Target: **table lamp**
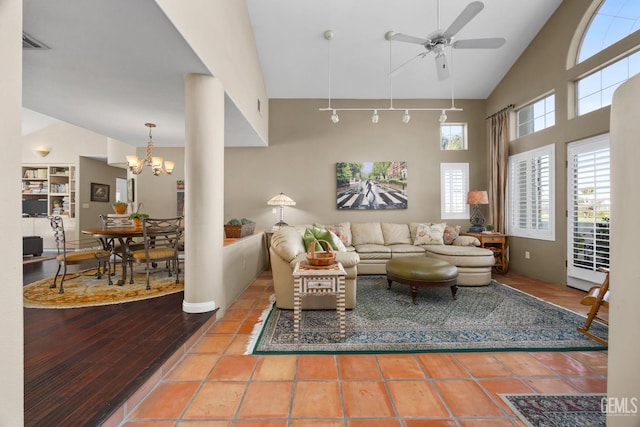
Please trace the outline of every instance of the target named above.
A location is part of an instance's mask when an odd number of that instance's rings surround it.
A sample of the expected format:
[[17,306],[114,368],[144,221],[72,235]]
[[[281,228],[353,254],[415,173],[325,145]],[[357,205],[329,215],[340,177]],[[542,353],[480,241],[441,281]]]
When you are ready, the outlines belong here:
[[485,205],[489,203],[487,191],[469,191],[467,198],[467,202],[469,205],[473,205],[471,214],[470,221],[472,225],[469,229],[469,232],[482,232],[486,230],[484,226],[485,218],[480,210],[479,205]]
[[277,195],[273,197],[268,201],[268,205],[280,206],[280,221],[274,225],[277,227],[287,226],[288,225],[284,220],[284,206],[293,206],[297,203],[282,192]]

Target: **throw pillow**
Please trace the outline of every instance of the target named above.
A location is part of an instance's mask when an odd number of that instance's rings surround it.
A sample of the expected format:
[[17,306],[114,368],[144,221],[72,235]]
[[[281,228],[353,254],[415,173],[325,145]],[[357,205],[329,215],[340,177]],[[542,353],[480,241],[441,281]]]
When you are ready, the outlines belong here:
[[459,236],[460,228],[462,227],[458,226],[453,226],[447,225],[445,228],[443,237],[444,239],[444,243],[448,245],[451,245],[455,239]]
[[336,250],[342,252],[346,252],[347,250],[344,244],[340,238],[334,233],[330,231],[331,236],[333,241],[337,248]]
[[355,223],[351,224],[352,242],[353,246],[368,244],[384,245],[385,244],[381,226],[379,222],[373,223]]
[[344,244],[346,246],[351,246],[351,231],[349,221],[344,223],[339,223],[325,226],[331,232],[335,233]]
[[[313,229],[307,228],[304,233],[303,238],[305,246],[305,251],[307,251],[308,252],[311,246],[317,239],[312,230]],[[316,242],[315,249],[316,251],[320,251],[324,250],[320,244]]]
[[312,229],[312,231],[317,240],[326,240],[331,246],[333,250],[337,250],[338,248],[336,244],[335,243],[330,231],[324,227],[320,227],[314,226]]
[[416,234],[416,240],[414,241],[414,245],[443,245],[444,243],[443,236],[445,227],[444,223],[440,224],[433,224],[429,225],[425,224],[420,224],[417,229]]

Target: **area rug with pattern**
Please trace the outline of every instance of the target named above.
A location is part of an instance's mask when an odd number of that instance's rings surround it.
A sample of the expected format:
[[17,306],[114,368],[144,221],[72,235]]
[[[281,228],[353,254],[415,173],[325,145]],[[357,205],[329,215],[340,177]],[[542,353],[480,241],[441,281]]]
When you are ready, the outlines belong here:
[[[584,323],[586,317],[494,281],[489,286],[475,287],[458,287],[457,300],[453,300],[449,288],[418,288],[417,306],[412,303],[409,286],[394,283],[389,290],[385,276],[358,276],[356,308],[346,312],[346,339],[340,339],[337,313],[331,310],[302,310],[299,340],[293,340],[293,310],[280,310],[272,304],[266,308],[257,324],[247,348],[247,354],[294,353],[339,353],[360,352],[369,353],[414,352],[515,351],[551,351],[598,350],[607,348],[578,332],[576,328]],[[592,329],[606,338],[609,329],[604,325],[594,322]]]
[[606,412],[604,412],[606,395],[602,394],[590,394],[572,395],[560,394],[542,395],[520,394],[499,394],[505,402],[524,423],[528,427],[572,427],[576,426],[587,427],[597,427],[606,425]]
[[[150,279],[151,290],[146,290],[146,273],[143,266],[135,266],[134,271],[134,283],[130,285],[128,279],[125,285],[119,286],[115,283],[120,276],[120,268],[113,278],[114,284],[109,286],[105,275],[100,280],[95,277],[96,269],[91,269],[68,274],[64,282],[64,294],[58,294],[58,287],[52,289],[48,286],[53,282],[53,277],[37,281],[23,287],[23,306],[27,308],[35,308],[58,309],[116,304],[152,298],[184,291],[184,279],[180,275],[180,283],[175,283],[175,275],[171,277],[164,271],[151,274]],[[59,287],[60,276],[57,282]]]

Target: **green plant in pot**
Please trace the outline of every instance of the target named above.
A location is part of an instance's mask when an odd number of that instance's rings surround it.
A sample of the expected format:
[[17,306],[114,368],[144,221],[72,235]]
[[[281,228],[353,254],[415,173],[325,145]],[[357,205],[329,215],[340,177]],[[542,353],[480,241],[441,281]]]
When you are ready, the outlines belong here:
[[121,201],[117,201],[111,205],[113,209],[116,214],[121,215],[125,213],[127,209],[128,205],[127,203]]
[[142,222],[144,219],[149,217],[149,214],[139,212],[135,212],[131,214],[130,214],[128,218],[132,221],[135,227],[142,227]]

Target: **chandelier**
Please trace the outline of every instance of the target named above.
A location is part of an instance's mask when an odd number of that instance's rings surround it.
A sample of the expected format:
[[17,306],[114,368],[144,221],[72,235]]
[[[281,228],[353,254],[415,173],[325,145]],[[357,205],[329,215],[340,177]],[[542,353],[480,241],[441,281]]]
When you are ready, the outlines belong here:
[[[418,108],[394,107],[392,95],[390,98],[388,107],[383,106],[374,108],[337,108],[331,106],[331,41],[334,37],[334,31],[328,30],[323,34],[328,43],[328,73],[329,87],[328,106],[317,110],[324,112],[328,111],[332,113],[330,117],[331,121],[336,124],[340,121],[339,112],[362,111],[372,112],[371,121],[374,125],[380,122],[379,112],[393,112],[402,113],[402,123],[407,124],[411,118],[410,112],[440,112],[439,121],[442,124],[446,122],[447,118],[446,112],[451,111],[463,111],[463,109],[455,106],[454,98],[453,79],[453,75],[451,78],[451,105],[442,107],[432,108]],[[389,43],[389,64],[391,68],[391,41],[395,32],[389,31],[385,34],[385,38]],[[390,70],[388,75],[389,83],[392,76],[406,64],[406,62],[394,70]]]
[[126,156],[129,170],[136,175],[142,173],[144,166],[150,166],[152,169],[154,177],[162,174],[166,174],[170,175],[174,169],[175,163],[169,160],[163,161],[163,157],[154,157],[153,154],[152,128],[156,127],[156,125],[152,123],[145,123],[145,126],[149,128],[149,140],[146,147],[146,158],[139,159],[136,155],[130,155]]

